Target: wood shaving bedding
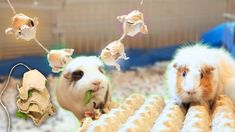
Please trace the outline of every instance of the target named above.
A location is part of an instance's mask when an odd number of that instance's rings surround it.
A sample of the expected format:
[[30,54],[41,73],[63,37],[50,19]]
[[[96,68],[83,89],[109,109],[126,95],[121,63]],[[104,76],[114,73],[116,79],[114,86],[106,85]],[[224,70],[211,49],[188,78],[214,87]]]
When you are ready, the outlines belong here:
[[167,101],[169,97],[169,95],[166,87],[164,83],[164,73],[169,62],[157,62],[156,64],[150,67],[138,68],[135,70],[127,71],[123,72],[113,71],[109,74],[112,80],[113,92],[114,96],[112,97],[116,100],[121,100],[125,97],[135,92],[140,93],[147,96],[153,94],[153,93],[157,93],[163,96],[166,100]]

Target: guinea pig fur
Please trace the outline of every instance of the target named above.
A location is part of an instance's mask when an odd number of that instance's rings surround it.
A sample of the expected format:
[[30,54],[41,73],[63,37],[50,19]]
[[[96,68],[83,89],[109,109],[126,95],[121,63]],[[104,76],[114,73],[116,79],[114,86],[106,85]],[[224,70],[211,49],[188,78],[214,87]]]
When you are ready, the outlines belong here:
[[[88,57],[78,57],[72,60],[71,60],[62,73],[59,82],[59,84],[56,90],[57,99],[59,104],[64,108],[74,113],[79,120],[80,120],[85,117],[84,113],[88,111],[93,111],[94,107],[96,109],[103,109],[103,107],[107,104],[109,104],[111,100],[110,95],[111,97],[111,87],[109,79],[107,77],[104,72],[103,68],[104,66],[102,62],[97,58],[99,57],[92,56]],[[85,94],[88,90],[92,90],[94,92],[94,96],[88,104],[84,104],[84,98]]]
[[234,102],[235,100],[235,62],[229,53],[222,49],[216,49],[210,48],[206,46],[202,46],[201,44],[195,44],[197,45],[184,47],[178,50],[172,62],[169,64],[166,75],[167,75],[167,83],[170,90],[171,94],[175,100],[178,104],[185,103],[195,102],[208,103],[213,103],[215,97],[220,94],[226,94],[231,97]]

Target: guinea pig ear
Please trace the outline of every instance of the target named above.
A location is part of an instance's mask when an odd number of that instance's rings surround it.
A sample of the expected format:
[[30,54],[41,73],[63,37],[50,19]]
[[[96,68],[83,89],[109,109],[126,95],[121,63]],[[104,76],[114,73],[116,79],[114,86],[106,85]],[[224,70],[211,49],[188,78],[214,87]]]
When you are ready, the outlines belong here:
[[204,72],[208,74],[215,70],[215,67],[211,66],[208,66],[208,65],[204,67],[203,70]]
[[178,69],[178,64],[177,63],[173,63],[173,68]]

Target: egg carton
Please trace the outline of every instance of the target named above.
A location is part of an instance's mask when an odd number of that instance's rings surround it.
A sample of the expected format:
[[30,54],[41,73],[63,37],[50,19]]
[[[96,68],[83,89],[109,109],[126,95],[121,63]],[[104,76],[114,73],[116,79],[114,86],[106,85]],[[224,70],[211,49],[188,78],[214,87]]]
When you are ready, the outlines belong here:
[[152,132],[170,132],[174,131],[175,132],[179,132],[181,129],[184,119],[185,113],[185,109],[182,107],[173,103],[168,103],[164,109],[163,110],[160,116],[156,119],[155,123],[152,128],[151,131]]
[[184,132],[210,132],[211,130],[210,126],[211,120],[209,112],[209,108],[208,105],[192,104],[191,104],[190,108],[189,108],[185,117],[184,123],[183,127],[181,131]]
[[107,114],[102,115],[100,119],[94,121],[88,118],[84,121],[83,126],[78,129],[78,132],[142,132],[212,132],[235,132],[235,109],[233,103],[230,98],[224,95],[219,95],[216,99],[212,109],[206,104],[192,103],[187,111],[184,107],[183,107],[171,102],[166,104],[161,96],[153,96],[149,98],[145,99],[140,95],[135,94],[126,99],[119,107],[112,110]]
[[118,131],[120,132],[127,131],[139,132],[148,131],[152,128],[153,125],[155,120],[160,114],[165,105],[163,98],[159,96],[155,96],[145,101],[145,103],[135,112],[133,116],[129,117],[126,123],[122,125]]
[[212,131],[225,132],[235,132],[235,108],[232,101],[229,97],[224,95],[219,95],[221,96],[218,96],[215,102],[212,115]]
[[84,121],[84,125],[82,125],[86,127],[81,127],[78,131],[84,132],[87,131],[117,131],[120,126],[124,123],[125,123],[129,116],[133,115],[136,110],[142,105],[144,101],[144,97],[140,95],[136,94],[134,94],[129,97],[117,108],[113,109],[107,114],[102,115],[100,119],[92,122],[90,121]]

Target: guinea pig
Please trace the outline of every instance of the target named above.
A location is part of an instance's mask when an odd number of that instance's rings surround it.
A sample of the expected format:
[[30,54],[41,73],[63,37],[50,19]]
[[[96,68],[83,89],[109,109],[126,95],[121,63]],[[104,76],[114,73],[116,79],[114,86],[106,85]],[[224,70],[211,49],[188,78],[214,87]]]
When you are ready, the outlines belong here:
[[[74,113],[79,120],[82,120],[85,116],[85,112],[89,112],[94,110],[95,109],[100,109],[100,110],[104,109],[106,105],[110,103],[111,99],[111,87],[110,82],[105,73],[104,69],[104,65],[101,60],[97,59],[99,58],[95,56],[90,56],[88,57],[78,57],[70,61],[62,73],[59,80],[59,84],[56,90],[56,94],[58,102],[62,107]],[[88,104],[84,104],[84,98],[87,91],[88,91],[91,90],[93,94],[92,98],[91,99]]]
[[168,86],[173,97],[177,104],[181,104],[185,103],[196,102],[211,104],[212,105],[214,100],[217,95],[221,94],[225,94],[231,97],[234,102],[235,100],[235,62],[229,53],[222,49],[210,48],[207,46],[202,46],[201,44],[197,44],[193,46],[187,46],[179,49],[175,56],[173,60],[169,65],[166,72],[167,82]]

